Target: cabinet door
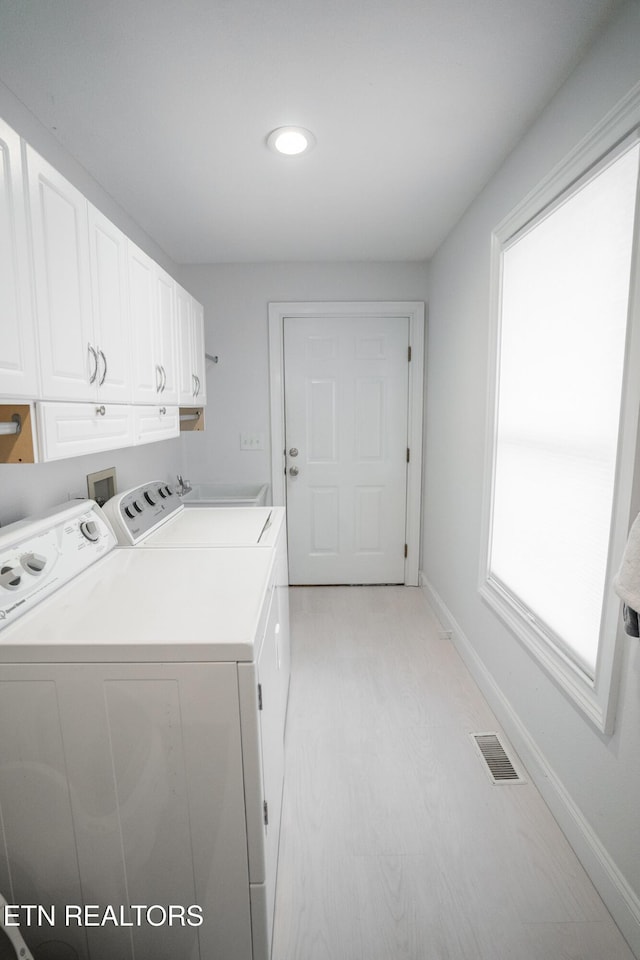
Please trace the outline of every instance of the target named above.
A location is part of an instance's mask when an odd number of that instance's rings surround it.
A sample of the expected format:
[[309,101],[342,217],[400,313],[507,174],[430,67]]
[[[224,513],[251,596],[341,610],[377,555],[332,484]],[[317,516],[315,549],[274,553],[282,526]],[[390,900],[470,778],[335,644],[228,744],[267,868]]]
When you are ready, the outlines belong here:
[[157,331],[157,359],[162,372],[161,401],[168,403],[178,403],[178,374],[175,295],[175,281],[161,268],[155,265],[156,273]]
[[55,460],[126,447],[133,445],[133,415],[131,406],[120,404],[106,406],[93,403],[45,403],[37,404],[40,452],[42,461]]
[[190,294],[176,283],[176,311],[179,370],[179,404],[191,406],[195,403],[196,385],[192,361],[193,353],[192,336],[193,332],[192,317],[192,299]]
[[31,299],[26,223],[26,198],[22,170],[20,137],[0,119],[0,316],[2,320],[2,336],[0,340],[0,396],[33,398],[37,396],[37,362]]
[[203,307],[185,290],[176,284],[176,303],[179,367],[179,402],[186,406],[202,405],[206,404],[205,362],[204,351],[204,330]]
[[201,304],[192,298],[192,341],[193,369],[197,384],[196,404],[201,405],[206,405],[206,371],[204,329],[204,310]]
[[148,256],[130,241],[128,247],[129,303],[130,324],[133,336],[133,397],[135,402],[152,403],[159,399],[162,379],[158,361],[156,341],[155,264]]
[[[43,904],[55,905],[56,927],[32,925],[25,934],[36,956],[90,958],[169,958],[219,960],[253,960],[247,863],[242,758],[236,671],[234,663],[76,663],[2,664],[0,814],[10,827],[0,845],[0,876],[6,878],[14,865],[21,890],[36,890]],[[82,904],[90,891],[91,903],[105,905],[162,904],[167,912],[194,904],[201,908],[205,923],[194,928],[179,917],[155,925],[161,908],[151,906],[150,921],[123,925],[110,923],[85,927],[64,924],[65,904]],[[118,643],[136,636],[136,630],[124,615]]]
[[128,316],[127,277],[127,249],[125,235],[90,203],[88,208],[94,335],[99,364],[97,380],[99,400],[105,402],[126,402],[130,400],[132,391],[130,368],[130,342]]
[[43,398],[78,400],[95,398],[98,373],[98,357],[92,335],[87,203],[86,199],[31,148],[26,148],[33,245],[33,254],[42,392]]
[[163,404],[152,406],[141,405],[133,407],[134,429],[134,443],[141,444],[178,437],[180,433],[179,408],[175,406],[167,406]]

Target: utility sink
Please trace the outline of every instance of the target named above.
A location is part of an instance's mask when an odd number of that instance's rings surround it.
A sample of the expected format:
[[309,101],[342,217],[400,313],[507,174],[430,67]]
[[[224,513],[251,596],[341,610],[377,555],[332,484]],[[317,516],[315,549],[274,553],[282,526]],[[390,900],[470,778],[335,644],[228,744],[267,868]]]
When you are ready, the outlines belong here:
[[185,504],[196,506],[265,506],[269,495],[269,483],[258,483],[252,484],[205,482],[192,484],[192,489],[182,497]]

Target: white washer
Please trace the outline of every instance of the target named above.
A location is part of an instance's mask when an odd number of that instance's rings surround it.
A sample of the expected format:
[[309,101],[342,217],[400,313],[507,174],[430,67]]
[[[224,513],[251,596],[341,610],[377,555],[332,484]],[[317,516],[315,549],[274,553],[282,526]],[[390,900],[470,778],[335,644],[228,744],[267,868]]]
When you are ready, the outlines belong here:
[[[285,511],[283,507],[195,507],[185,504],[169,484],[159,481],[148,481],[111,498],[103,508],[120,544],[148,551],[183,551],[187,549],[244,549],[248,564],[253,553],[266,551],[273,556],[273,580],[271,605],[268,614],[268,627],[264,642],[271,645],[270,661],[276,665],[269,679],[268,711],[262,710],[260,715],[264,746],[261,761],[269,797],[271,827],[266,854],[274,880],[266,886],[266,906],[253,904],[253,914],[266,915],[269,943],[272,931],[284,772],[284,738],[290,677],[290,657],[287,549]],[[252,839],[250,835],[249,858],[253,868],[252,883],[264,883],[266,874],[263,864],[262,838]],[[265,684],[260,681],[261,698],[266,696]]]
[[137,486],[113,497],[102,507],[121,545],[169,546],[248,546],[275,547],[285,523],[285,511],[283,507],[216,507],[186,503],[176,494],[170,485],[160,481],[152,481]]
[[268,822],[270,792],[282,790],[282,735],[278,697],[272,695],[278,670],[273,639],[274,550],[235,548],[117,549],[112,529],[95,503],[83,501],[0,530],[0,889],[12,904],[38,904],[56,921],[21,926],[24,938],[37,955],[56,956],[53,940],[67,948],[58,955],[86,960],[173,960],[176,956],[204,960],[266,960],[269,956],[279,820]]
[[171,486],[161,481],[149,481],[115,496],[102,507],[121,545],[150,548],[225,547],[242,547],[275,550],[275,600],[277,604],[275,636],[281,718],[281,725],[284,733],[290,676],[289,617],[288,598],[288,571],[286,533],[286,513],[283,507],[194,507],[184,503]]

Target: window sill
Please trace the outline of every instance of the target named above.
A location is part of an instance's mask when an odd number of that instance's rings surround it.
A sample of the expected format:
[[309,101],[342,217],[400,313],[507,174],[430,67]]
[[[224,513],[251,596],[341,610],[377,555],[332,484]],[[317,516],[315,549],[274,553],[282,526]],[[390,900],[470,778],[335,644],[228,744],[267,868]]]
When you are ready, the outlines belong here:
[[613,732],[615,717],[615,694],[617,689],[616,650],[606,663],[597,665],[595,682],[559,649],[553,645],[549,638],[530,621],[494,580],[487,578],[480,584],[479,591],[482,598],[492,609],[566,696],[600,732],[608,735]]

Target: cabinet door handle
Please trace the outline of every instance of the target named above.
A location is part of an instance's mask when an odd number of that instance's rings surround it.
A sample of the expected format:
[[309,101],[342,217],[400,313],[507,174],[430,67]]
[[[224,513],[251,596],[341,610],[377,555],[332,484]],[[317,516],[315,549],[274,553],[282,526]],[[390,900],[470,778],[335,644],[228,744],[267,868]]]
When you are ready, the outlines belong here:
[[156,366],[156,392],[161,394],[162,386],[162,374],[161,367],[158,363]]
[[96,414],[100,416],[104,416],[106,413],[106,409],[104,405],[103,405],[96,407]]
[[162,416],[166,415],[166,407],[162,406],[159,410],[160,415]]
[[167,382],[167,378],[166,371],[163,365],[161,365],[162,382],[161,389],[161,393],[165,392]]
[[98,357],[96,351],[92,345],[88,342],[88,352],[93,358],[94,362],[94,366],[93,371],[90,375],[89,380],[89,384],[93,384],[96,379],[98,371]]
[[103,363],[103,372],[98,385],[101,386],[104,384],[107,374],[108,366],[106,357],[104,353],[101,349],[98,349],[98,356],[102,359]]

